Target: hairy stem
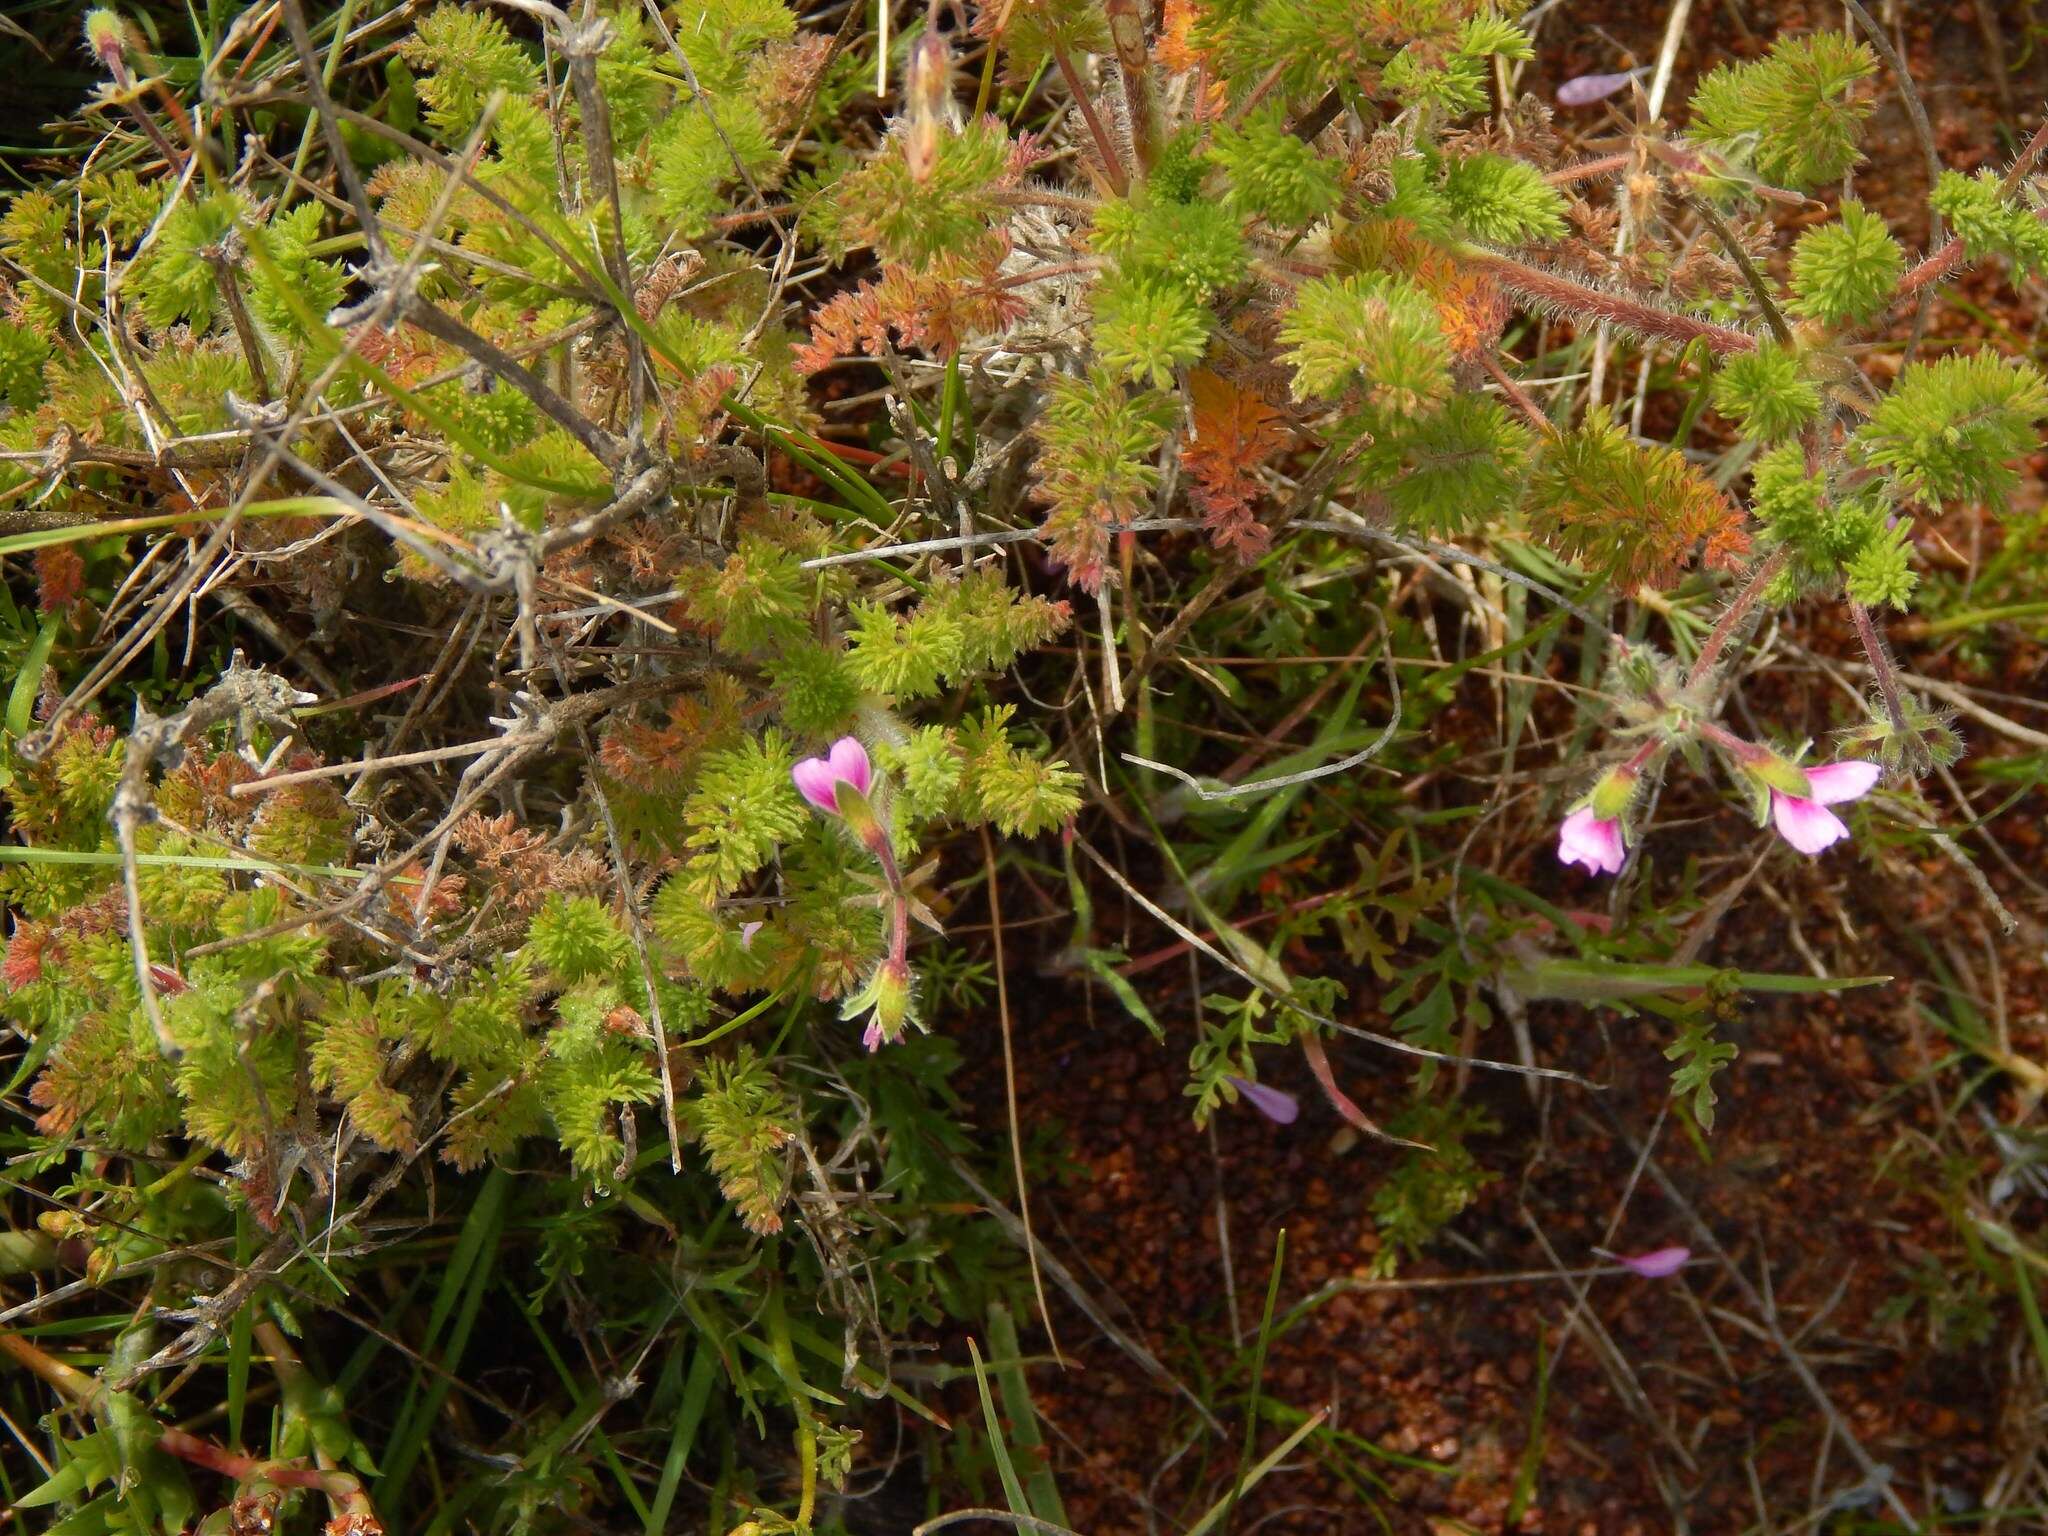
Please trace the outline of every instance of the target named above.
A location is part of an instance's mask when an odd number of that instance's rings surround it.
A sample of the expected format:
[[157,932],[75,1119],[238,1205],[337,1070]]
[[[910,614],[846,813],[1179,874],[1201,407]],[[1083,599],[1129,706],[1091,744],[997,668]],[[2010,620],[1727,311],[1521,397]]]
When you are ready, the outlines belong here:
[[1552,185],[1563,185],[1604,175],[1627,168],[1635,158],[1631,152],[1620,152],[1562,167],[1547,174],[1543,180]]
[[1731,601],[1705,642],[1687,675],[1686,684],[1688,688],[1695,686],[1708,675],[1740,624],[1787,562],[1790,552],[1789,547],[1781,546],[1753,568],[1747,582]]
[[[1963,262],[1964,246],[1960,238],[1952,238],[1937,250],[1907,272],[1898,288],[1896,299],[1912,297],[1928,284],[1946,276]],[[2044,122],[2018,154],[2001,181],[2001,196],[2010,198],[2048,147],[2048,122]],[[2048,209],[2036,210],[2036,217],[2048,220]]]
[[1749,763],[1758,761],[1770,755],[1765,749],[1733,734],[1713,721],[1702,720],[1694,723],[1694,732],[1704,740],[1723,749],[1739,762]]
[[1877,630],[1866,605],[1850,599],[1848,605],[1857,633],[1886,709],[1889,720],[1894,730],[1903,733],[1908,729],[1898,678],[1883,637]]
[[1506,289],[1524,299],[1577,316],[1681,343],[1702,340],[1717,354],[1725,356],[1754,351],[1757,339],[1747,333],[1644,303],[1535,268],[1497,252],[1472,244],[1459,244],[1454,251],[1461,260],[1495,278]]
[[1789,326],[1773,299],[1769,287],[1735,234],[1704,199],[1689,199],[1695,212],[1709,228],[1740,271],[1762,311],[1773,334],[1780,344],[1789,349],[1795,345]]
[[1054,32],[1051,36],[1051,49],[1055,63],[1089,130],[1112,190],[1120,197],[1128,193],[1129,179],[1113,141],[1099,114],[1091,92],[1077,71],[1063,42]]
[[1146,174],[1157,157],[1161,133],[1159,108],[1145,36],[1144,14],[1138,0],[1102,0],[1111,36],[1129,117],[1133,153],[1140,176]]
[[1502,391],[1538,432],[1546,437],[1553,437],[1557,434],[1555,425],[1534,400],[1501,366],[1499,361],[1489,349],[1479,355],[1480,364]]

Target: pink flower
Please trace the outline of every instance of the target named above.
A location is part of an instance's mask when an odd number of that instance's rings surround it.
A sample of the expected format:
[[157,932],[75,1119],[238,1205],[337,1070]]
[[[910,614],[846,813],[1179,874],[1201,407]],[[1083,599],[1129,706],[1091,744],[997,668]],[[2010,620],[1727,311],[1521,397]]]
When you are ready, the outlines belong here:
[[1846,825],[1825,806],[1858,799],[1873,787],[1883,771],[1878,764],[1861,760],[1851,760],[1804,770],[1811,793],[1810,798],[1789,794],[1774,788],[1771,792],[1771,812],[1778,834],[1802,854],[1817,855],[1849,834]]
[[1232,1075],[1228,1080],[1243,1099],[1267,1118],[1277,1124],[1285,1125],[1293,1123],[1299,1115],[1299,1102],[1291,1093]]
[[858,796],[866,797],[872,782],[872,770],[867,751],[855,737],[847,736],[835,741],[827,756],[804,759],[793,766],[792,778],[803,797],[817,808],[829,814],[844,814],[837,797],[841,784],[851,787]]
[[1690,1250],[1683,1246],[1668,1246],[1637,1255],[1611,1255],[1616,1262],[1638,1276],[1647,1279],[1665,1278],[1679,1271],[1691,1258]]
[[1599,817],[1591,806],[1584,806],[1568,815],[1560,827],[1558,858],[1568,864],[1582,864],[1588,873],[1618,873],[1626,858],[1626,845],[1619,819]]
[[1555,98],[1559,105],[1571,107],[1590,105],[1610,97],[1626,87],[1641,71],[1622,71],[1624,72],[1583,75],[1565,81],[1558,87]]

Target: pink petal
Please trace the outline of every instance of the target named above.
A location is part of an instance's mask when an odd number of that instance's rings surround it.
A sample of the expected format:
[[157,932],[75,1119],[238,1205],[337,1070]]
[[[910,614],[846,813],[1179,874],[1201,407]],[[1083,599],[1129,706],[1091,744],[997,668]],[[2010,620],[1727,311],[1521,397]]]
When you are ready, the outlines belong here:
[[881,1022],[878,1017],[871,1020],[863,1034],[863,1045],[870,1054],[877,1052],[884,1043],[884,1036]]
[[746,922],[742,924],[739,931],[739,940],[743,950],[750,949],[755,935],[765,926],[765,922],[760,920]]
[[1637,1255],[1613,1255],[1616,1262],[1641,1278],[1652,1279],[1668,1277],[1684,1267],[1691,1257],[1690,1250],[1683,1246],[1668,1246]]
[[1626,87],[1636,74],[1633,70],[1615,73],[1584,75],[1562,82],[1555,94],[1555,99],[1561,106],[1581,106],[1593,104],[1610,97]]
[[1298,1118],[1300,1106],[1295,1096],[1283,1090],[1264,1085],[1233,1075],[1228,1079],[1245,1101],[1274,1123],[1285,1125],[1293,1123]]
[[836,813],[836,776],[832,766],[825,758],[815,757],[802,760],[792,767],[792,778],[801,795],[815,807],[828,813]]
[[1826,805],[1855,800],[1869,791],[1881,776],[1882,770],[1879,764],[1861,760],[1847,760],[1842,762],[1805,769],[1807,778],[1813,792],[1811,797],[1817,804]]
[[869,793],[872,776],[871,765],[867,752],[858,739],[847,735],[839,739],[830,749],[829,762],[834,778],[850,784],[864,797]]
[[1558,858],[1568,864],[1581,864],[1590,873],[1617,873],[1625,861],[1626,847],[1618,820],[1598,818],[1590,807],[1583,807],[1568,816],[1560,827]]
[[1848,828],[1839,818],[1814,801],[1773,791],[1771,798],[1773,820],[1780,835],[1797,850],[1810,856],[1817,855],[1848,835]]

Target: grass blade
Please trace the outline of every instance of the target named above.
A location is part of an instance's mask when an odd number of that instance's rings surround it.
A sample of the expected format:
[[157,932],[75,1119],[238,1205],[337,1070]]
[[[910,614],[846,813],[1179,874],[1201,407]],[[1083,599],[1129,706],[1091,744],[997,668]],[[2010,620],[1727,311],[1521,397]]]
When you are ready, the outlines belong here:
[[1021,1363],[1021,1354],[1014,1321],[1006,1306],[996,1302],[990,1306],[989,1334],[996,1361],[997,1380],[1016,1445],[1027,1455],[1029,1471],[1024,1484],[1030,1513],[1065,1526],[1067,1519],[1054,1477],[1046,1458],[1036,1409]]
[[974,1340],[970,1336],[968,1344],[989,1442],[1010,1513],[1029,1516],[1033,1513],[1014,1468],[989,1387],[987,1373]]

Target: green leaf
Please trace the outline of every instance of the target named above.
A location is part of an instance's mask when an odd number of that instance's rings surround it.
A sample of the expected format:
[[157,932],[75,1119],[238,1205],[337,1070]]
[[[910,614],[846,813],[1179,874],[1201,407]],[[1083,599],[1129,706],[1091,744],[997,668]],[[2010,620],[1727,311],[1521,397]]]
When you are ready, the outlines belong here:
[[1010,1512],[1029,1517],[1032,1513],[1031,1505],[1018,1478],[1009,1453],[1001,1423],[997,1416],[984,1365],[976,1342],[971,1337],[967,1340],[988,1441],[995,1462]]
[[85,1443],[81,1440],[71,1443],[74,1454],[46,1480],[14,1501],[14,1509],[25,1509],[43,1507],[72,1500],[90,1485],[112,1475],[111,1466],[104,1470],[97,1470],[83,1457],[76,1454],[77,1449]]
[[44,619],[16,675],[7,705],[5,721],[9,736],[17,740],[26,735],[32,723],[34,705],[52,646],[62,625],[62,617],[54,614]]
[[1144,1002],[1142,996],[1118,968],[1128,958],[1119,950],[1086,949],[1080,958],[1087,971],[1109,989],[1118,1002],[1160,1042],[1165,1043],[1166,1031]]
[[1799,975],[1738,971],[1697,964],[1678,966],[1601,961],[1583,961],[1558,958],[1506,970],[1502,978],[1523,999],[1597,1002],[1649,996],[1680,988],[1708,986],[1718,983],[1743,991],[1782,994],[1831,993],[1890,983],[1892,976],[1821,978]]

